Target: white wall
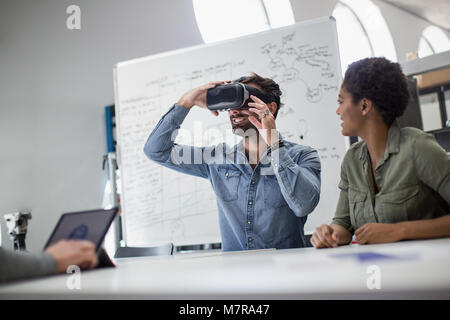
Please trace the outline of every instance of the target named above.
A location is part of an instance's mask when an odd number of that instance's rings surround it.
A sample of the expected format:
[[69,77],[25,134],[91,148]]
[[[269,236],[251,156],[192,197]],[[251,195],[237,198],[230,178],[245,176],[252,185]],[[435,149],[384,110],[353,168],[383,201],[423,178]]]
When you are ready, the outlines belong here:
[[[27,208],[33,212],[26,243],[31,250],[38,250],[42,248],[61,213],[101,207],[104,186],[107,173],[101,170],[102,157],[106,150],[106,139],[104,119],[104,106],[113,104],[114,98],[112,71],[116,62],[202,43],[196,23],[191,1],[181,0],[150,1],[142,0],[123,1],[117,0],[82,0],[72,1],[50,0],[29,1],[21,0],[1,0],[0,5],[0,216],[2,226],[3,246],[7,247],[11,244],[4,225],[3,214]],[[66,28],[66,7],[74,3],[81,7],[81,30],[71,31]]]
[[294,17],[297,22],[325,16],[331,16],[334,8],[338,0],[321,0],[317,1],[299,0],[290,0],[292,9],[294,13]]

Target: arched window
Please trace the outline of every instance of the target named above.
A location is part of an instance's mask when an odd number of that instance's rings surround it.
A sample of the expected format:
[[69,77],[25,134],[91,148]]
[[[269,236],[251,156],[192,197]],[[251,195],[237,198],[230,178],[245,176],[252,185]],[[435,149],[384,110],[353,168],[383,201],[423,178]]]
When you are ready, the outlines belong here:
[[450,50],[450,41],[446,34],[439,28],[435,26],[430,26],[425,28],[420,39],[419,44],[418,55],[422,58],[433,54]]
[[193,5],[198,26],[203,38],[206,43],[223,40],[250,34],[278,27],[289,25],[295,22],[291,6],[289,0],[193,0]]
[[384,19],[378,7],[369,0],[342,0],[337,3],[332,15],[336,18],[342,71],[344,73],[350,63],[366,57],[377,56],[383,56],[392,61],[397,61],[396,53],[393,41],[390,32]]

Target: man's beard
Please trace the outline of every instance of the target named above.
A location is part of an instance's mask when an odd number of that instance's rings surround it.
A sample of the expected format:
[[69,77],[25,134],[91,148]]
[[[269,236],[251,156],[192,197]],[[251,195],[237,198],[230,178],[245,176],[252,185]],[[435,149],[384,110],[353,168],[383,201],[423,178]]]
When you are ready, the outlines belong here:
[[[230,118],[233,133],[239,136],[244,137],[248,137],[253,136],[258,134],[258,130],[250,121],[248,115],[240,115],[231,117]],[[233,119],[238,119],[242,121],[238,123],[236,123]]]

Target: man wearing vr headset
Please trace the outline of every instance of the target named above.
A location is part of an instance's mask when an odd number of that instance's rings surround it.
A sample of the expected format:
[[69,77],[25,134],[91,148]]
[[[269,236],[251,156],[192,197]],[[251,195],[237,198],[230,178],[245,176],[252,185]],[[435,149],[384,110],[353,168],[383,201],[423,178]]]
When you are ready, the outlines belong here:
[[[226,81],[209,83],[191,90],[184,94],[174,106],[164,115],[150,135],[143,149],[148,158],[166,167],[188,174],[209,179],[216,195],[218,208],[223,251],[270,248],[294,248],[306,246],[303,228],[307,215],[313,211],[319,201],[320,193],[320,160],[315,149],[283,140],[276,128],[275,118],[281,105],[280,100],[281,92],[278,85],[271,79],[253,73],[249,76],[241,78],[234,82]],[[224,110],[223,105],[211,106],[207,101],[220,101],[221,96],[232,106],[228,112],[232,127],[233,133],[243,137],[242,141],[231,148],[224,143],[213,147],[197,147],[174,144],[174,132],[179,129],[190,109],[196,105],[209,110],[218,117],[218,110]],[[180,161],[180,154],[184,160],[186,155],[193,160],[195,154],[211,155],[211,157],[203,156],[201,163]],[[239,91],[236,97],[241,97],[241,101],[228,101],[231,96],[225,92],[234,88]]]

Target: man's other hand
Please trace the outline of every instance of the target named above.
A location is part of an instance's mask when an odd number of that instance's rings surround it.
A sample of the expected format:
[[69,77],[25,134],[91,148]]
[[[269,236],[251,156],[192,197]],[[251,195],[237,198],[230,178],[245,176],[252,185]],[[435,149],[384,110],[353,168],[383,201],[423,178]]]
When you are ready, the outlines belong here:
[[[206,101],[206,97],[208,89],[211,89],[219,85],[230,83],[230,81],[217,81],[215,82],[211,82],[207,84],[200,86],[189,91],[184,94],[177,103],[179,105],[189,109],[196,105],[202,108],[207,109]],[[211,111],[214,115],[218,116],[220,114],[216,111]]]

